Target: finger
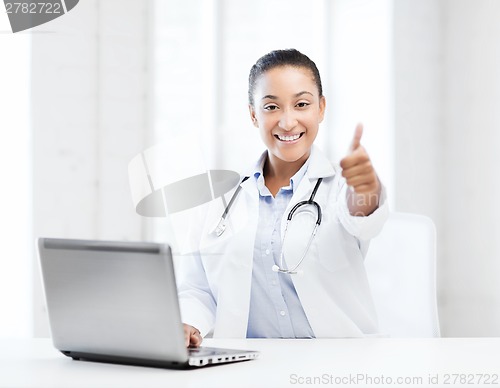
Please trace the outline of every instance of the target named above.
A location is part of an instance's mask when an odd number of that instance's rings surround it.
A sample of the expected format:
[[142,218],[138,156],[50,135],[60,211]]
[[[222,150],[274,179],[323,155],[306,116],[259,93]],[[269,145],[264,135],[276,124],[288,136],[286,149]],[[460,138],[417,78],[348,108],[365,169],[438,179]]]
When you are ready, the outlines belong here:
[[184,335],[185,339],[185,345],[187,348],[190,344],[192,332],[197,329],[195,329],[192,327],[186,324],[183,324]]
[[191,346],[197,347],[201,344],[202,340],[200,333],[197,331],[191,333],[190,342]]
[[364,182],[361,182],[351,186],[354,191],[358,194],[380,194],[381,186],[380,187],[380,182],[376,174],[375,175],[374,179],[370,179]]
[[368,154],[364,148],[365,147],[361,146],[357,149],[351,154],[345,157],[340,161],[340,165],[342,169],[348,169],[356,165],[358,165],[366,162],[370,160]]
[[359,175],[349,178],[346,179],[346,183],[350,186],[354,187],[355,188],[360,185],[367,184],[374,184],[376,181],[374,174],[369,173],[371,174]]
[[376,184],[372,184],[363,184],[355,186],[353,188],[357,195],[358,194],[365,194],[372,193],[374,192],[376,188]]
[[345,178],[349,178],[353,177],[357,175],[363,175],[369,173],[374,170],[371,161],[369,160],[365,162],[360,163],[362,164],[355,165],[349,168],[345,169],[342,170],[342,176]]
[[352,140],[350,148],[350,153],[354,152],[360,145],[360,141],[363,133],[363,126],[360,122],[356,127],[353,139]]

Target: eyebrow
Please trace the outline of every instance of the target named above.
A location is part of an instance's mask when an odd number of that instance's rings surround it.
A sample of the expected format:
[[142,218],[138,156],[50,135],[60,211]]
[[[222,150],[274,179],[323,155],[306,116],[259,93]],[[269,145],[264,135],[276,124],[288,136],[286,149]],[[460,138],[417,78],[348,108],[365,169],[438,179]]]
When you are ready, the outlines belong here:
[[[309,95],[313,96],[313,94],[307,91],[302,91],[294,95],[295,98],[297,98],[305,94],[309,94]],[[277,96],[271,95],[264,95],[266,96],[262,97],[262,100],[267,99],[277,100],[278,98]]]

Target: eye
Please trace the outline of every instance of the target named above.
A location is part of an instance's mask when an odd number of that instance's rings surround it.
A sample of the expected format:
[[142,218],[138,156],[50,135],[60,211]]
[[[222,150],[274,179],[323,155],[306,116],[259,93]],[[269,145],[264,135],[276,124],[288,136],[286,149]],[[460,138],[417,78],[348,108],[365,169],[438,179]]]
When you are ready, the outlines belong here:
[[295,105],[300,108],[304,108],[310,105],[310,103],[306,102],[300,102]]
[[279,106],[272,104],[271,104],[264,106],[264,108],[263,109],[267,111],[273,111],[279,108],[277,107]]

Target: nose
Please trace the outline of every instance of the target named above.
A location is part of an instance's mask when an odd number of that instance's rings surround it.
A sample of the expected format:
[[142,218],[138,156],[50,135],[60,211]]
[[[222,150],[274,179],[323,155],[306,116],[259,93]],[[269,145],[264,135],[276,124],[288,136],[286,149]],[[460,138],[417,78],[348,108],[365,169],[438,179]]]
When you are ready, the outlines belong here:
[[286,131],[291,131],[298,123],[297,119],[295,116],[295,112],[288,110],[282,112],[282,114],[279,121],[279,126]]

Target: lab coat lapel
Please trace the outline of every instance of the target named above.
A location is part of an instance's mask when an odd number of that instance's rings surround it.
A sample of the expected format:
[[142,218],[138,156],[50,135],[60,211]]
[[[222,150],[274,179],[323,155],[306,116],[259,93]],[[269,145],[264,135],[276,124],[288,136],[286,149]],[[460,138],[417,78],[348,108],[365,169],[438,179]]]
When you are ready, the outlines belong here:
[[259,210],[259,196],[254,177],[246,174],[251,177],[241,184],[242,189],[240,193],[241,198],[234,204],[235,209],[240,206],[244,206],[249,217],[245,227],[231,239],[237,239],[226,247],[224,254],[228,259],[227,266],[219,279],[219,284],[224,285],[225,289],[220,293],[214,333],[214,337],[233,338],[245,338],[247,329],[251,288],[253,257],[253,251],[258,219],[254,216]]
[[257,186],[255,183],[255,178],[251,175],[245,175],[250,177],[244,182],[240,184],[242,188],[242,191],[247,193],[251,198],[255,200],[256,201],[253,201],[252,205],[258,204],[259,198],[259,194]]
[[311,151],[310,159],[308,169],[308,174],[311,179],[326,178],[335,175],[336,172],[332,164],[328,158],[323,153],[320,149],[313,145]]
[[252,208],[255,204],[258,210],[259,194],[257,186],[254,177],[255,172],[259,166],[261,166],[264,160],[267,156],[267,151],[264,151],[259,158],[252,168],[245,171],[241,177],[240,182],[245,177],[250,177],[246,181],[241,183],[242,191],[246,192],[254,201],[252,201]]

